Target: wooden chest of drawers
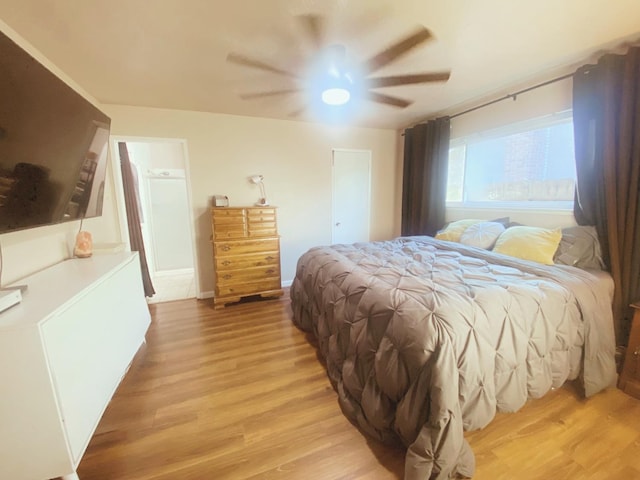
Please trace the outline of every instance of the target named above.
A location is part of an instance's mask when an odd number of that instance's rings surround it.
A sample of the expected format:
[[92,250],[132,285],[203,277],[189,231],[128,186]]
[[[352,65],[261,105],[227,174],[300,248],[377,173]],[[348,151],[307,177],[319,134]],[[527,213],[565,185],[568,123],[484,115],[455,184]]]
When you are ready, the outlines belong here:
[[275,207],[215,207],[211,209],[213,233],[213,247],[215,282],[214,308],[221,308],[227,303],[236,302],[245,296],[259,295],[263,297],[282,296],[281,283],[279,238],[277,230],[276,211]]

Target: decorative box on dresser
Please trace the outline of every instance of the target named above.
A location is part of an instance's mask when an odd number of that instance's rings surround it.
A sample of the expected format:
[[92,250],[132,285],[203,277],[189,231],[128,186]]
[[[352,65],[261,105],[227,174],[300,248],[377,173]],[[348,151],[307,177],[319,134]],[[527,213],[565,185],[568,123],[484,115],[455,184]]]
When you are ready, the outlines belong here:
[[213,246],[215,286],[214,308],[223,308],[225,304],[238,301],[247,296],[275,297],[283,295],[281,284],[280,259],[280,250],[275,207],[213,207],[211,211],[213,235]]
[[629,395],[640,399],[640,300],[630,305],[634,310],[634,314],[622,372],[619,382],[619,388]]

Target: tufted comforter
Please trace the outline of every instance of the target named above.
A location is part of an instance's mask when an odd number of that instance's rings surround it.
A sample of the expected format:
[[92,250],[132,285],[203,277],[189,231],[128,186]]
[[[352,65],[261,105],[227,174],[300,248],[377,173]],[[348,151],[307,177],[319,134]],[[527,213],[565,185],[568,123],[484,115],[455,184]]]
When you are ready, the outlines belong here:
[[462,431],[485,427],[498,411],[516,411],[530,398],[536,398],[572,379],[580,378],[586,397],[616,383],[610,285],[585,271],[571,267],[545,266],[428,237],[410,237],[388,241],[312,248],[299,259],[291,294],[295,325],[315,334],[344,414],[368,434],[383,441],[402,441],[407,447],[404,479],[448,478],[457,473],[471,477],[475,469],[474,457]]

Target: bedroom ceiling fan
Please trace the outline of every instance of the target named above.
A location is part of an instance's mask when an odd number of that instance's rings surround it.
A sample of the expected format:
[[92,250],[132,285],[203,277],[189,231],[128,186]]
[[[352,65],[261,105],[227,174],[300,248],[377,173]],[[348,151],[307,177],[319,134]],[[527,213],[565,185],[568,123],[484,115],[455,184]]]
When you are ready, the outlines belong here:
[[[286,88],[243,94],[239,96],[243,99],[252,99],[306,92],[311,102],[318,102],[330,106],[342,106],[357,99],[362,99],[398,108],[407,108],[413,101],[382,93],[376,90],[387,87],[434,82],[446,82],[450,76],[450,71],[425,72],[388,76],[374,76],[375,72],[398,59],[413,49],[432,39],[433,35],[428,29],[422,26],[388,46],[369,58],[362,61],[356,61],[348,56],[346,46],[339,44],[326,44],[325,39],[324,17],[316,15],[306,15],[296,17],[310,41],[314,49],[303,72],[297,72],[245,55],[233,52],[228,54],[227,62],[267,72],[284,77],[292,81]],[[302,112],[304,108],[290,114],[294,116]]]

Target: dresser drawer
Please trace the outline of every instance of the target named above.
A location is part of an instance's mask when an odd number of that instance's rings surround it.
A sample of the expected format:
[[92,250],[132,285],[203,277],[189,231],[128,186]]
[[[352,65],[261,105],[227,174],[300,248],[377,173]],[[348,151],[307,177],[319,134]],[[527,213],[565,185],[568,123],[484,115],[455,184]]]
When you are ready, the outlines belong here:
[[276,220],[275,214],[271,215],[263,214],[259,215],[253,214],[248,214],[247,220],[249,224],[257,224],[268,223],[275,224]]
[[233,238],[239,239],[247,237],[247,232],[243,224],[238,225],[229,225],[224,228],[218,228],[214,226],[213,235],[215,240],[221,240]]
[[216,284],[216,296],[228,296],[239,295],[237,296],[256,294],[263,292],[277,290],[281,290],[281,283],[279,278],[275,278],[271,279],[266,279],[261,281],[240,283],[241,284]]
[[222,271],[267,266],[280,266],[280,260],[279,255],[277,252],[244,255],[221,257],[223,258],[215,258],[215,266],[216,270],[222,272]]
[[214,216],[212,220],[214,226],[223,226],[223,228],[227,228],[229,226],[242,225],[246,225],[246,218],[243,216]]
[[215,258],[234,255],[258,253],[271,252],[275,252],[279,251],[279,238],[269,238],[267,239],[246,240],[238,241],[215,241],[213,245]]
[[219,287],[237,284],[241,284],[272,279],[272,278],[279,279],[280,275],[280,265],[269,265],[267,266],[234,270],[225,270],[217,272],[217,282]]
[[223,208],[212,208],[211,213],[213,218],[218,219],[233,217],[245,217],[245,209],[241,208],[225,207]]
[[257,217],[265,216],[275,218],[276,212],[275,208],[266,208],[260,207],[262,208],[246,208],[247,214],[250,218]]
[[213,236],[214,240],[220,240],[236,238],[240,239],[248,236],[246,215],[244,209],[232,208],[214,208],[212,212]]
[[265,222],[263,223],[258,223],[256,224],[250,223],[248,227],[248,235],[251,237],[258,237],[277,236],[277,227],[275,222]]

